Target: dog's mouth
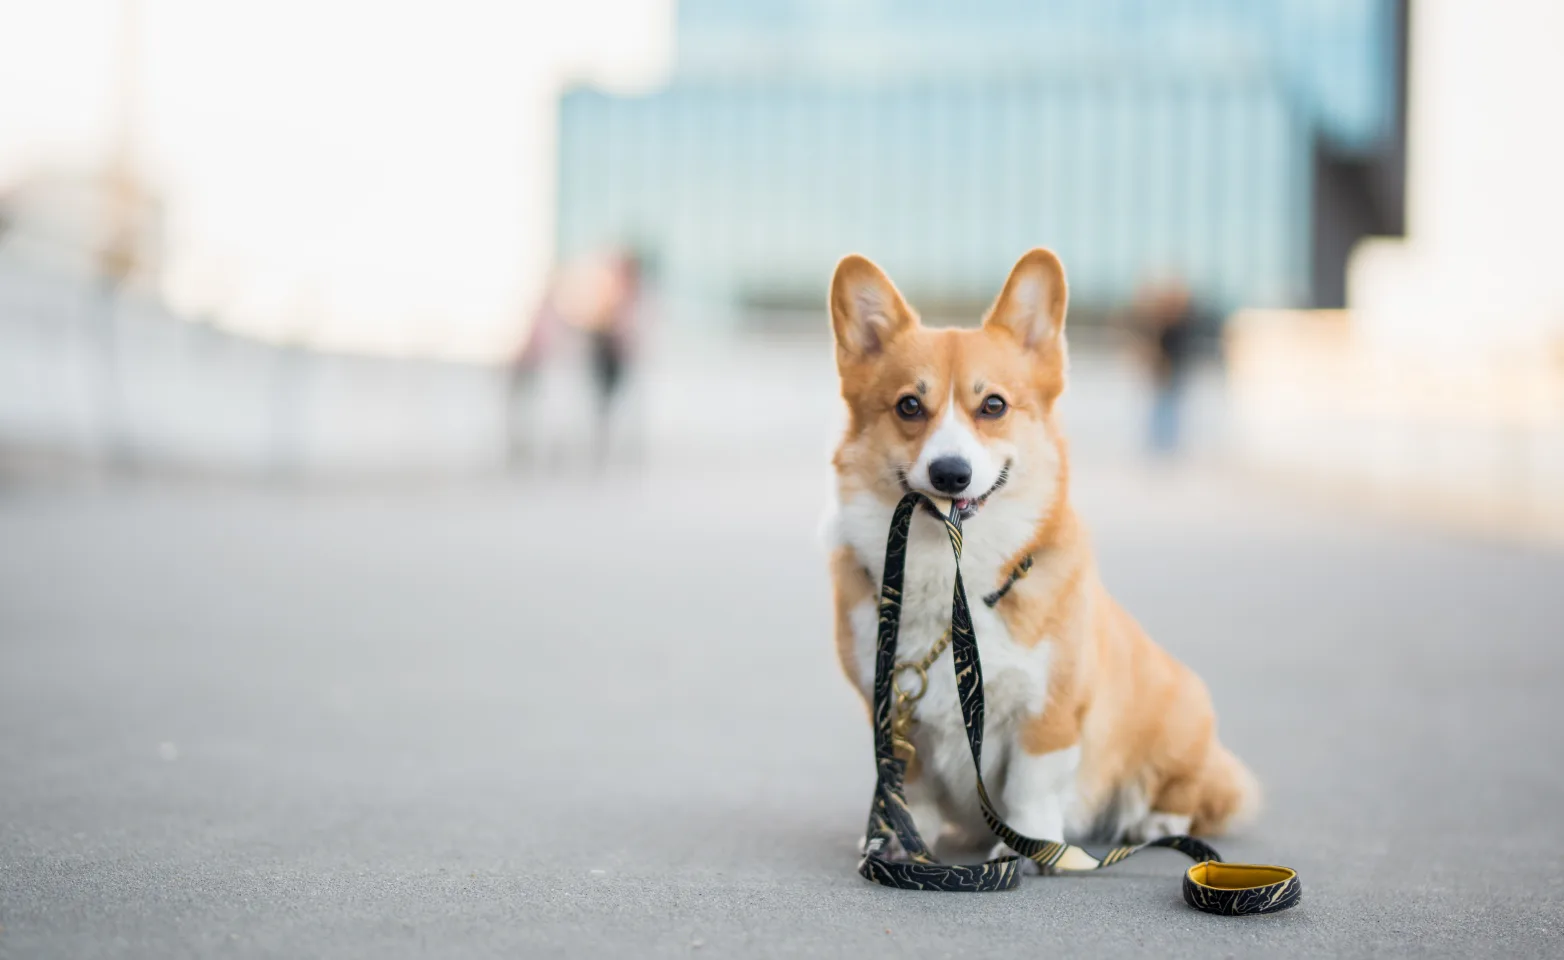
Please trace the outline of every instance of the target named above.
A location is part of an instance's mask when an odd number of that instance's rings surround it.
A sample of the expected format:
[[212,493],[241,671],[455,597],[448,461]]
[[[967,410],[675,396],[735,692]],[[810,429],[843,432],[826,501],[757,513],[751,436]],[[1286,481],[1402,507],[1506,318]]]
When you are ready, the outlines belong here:
[[[973,518],[993,495],[1007,483],[1012,462],[1007,461],[1001,470],[994,484],[980,496],[968,498],[951,498],[921,490],[915,491],[938,500],[950,500],[954,505],[960,518],[964,522]],[[914,492],[914,488],[909,483],[905,471],[899,470],[898,475],[904,493]],[[924,509],[939,519],[944,519],[926,500],[923,504]]]

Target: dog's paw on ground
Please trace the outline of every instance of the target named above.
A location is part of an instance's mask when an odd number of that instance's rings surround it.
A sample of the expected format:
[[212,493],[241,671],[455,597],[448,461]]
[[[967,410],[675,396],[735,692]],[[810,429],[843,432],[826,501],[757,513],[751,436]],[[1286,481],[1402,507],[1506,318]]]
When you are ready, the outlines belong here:
[[1022,875],[1031,876],[1041,875],[1041,868],[1037,863],[1014,850],[1007,844],[1002,841],[994,846],[989,852],[988,859],[992,860],[1007,856],[1014,856],[1019,858],[1018,868]]
[[[1097,864],[1095,859],[1077,847],[1069,847],[1054,864],[1050,871],[1057,872],[1083,871],[1095,869]],[[1010,855],[1022,858],[1019,867],[1022,874],[1030,876],[1043,874],[1041,866],[1029,858],[1025,857],[1001,841],[993,847],[989,855],[989,859]]]
[[[882,859],[896,861],[904,861],[909,859],[899,841],[894,836],[882,842],[876,853]],[[869,853],[867,836],[861,836],[858,841],[857,848],[860,856]]]
[[1149,813],[1137,823],[1131,825],[1126,831],[1126,840],[1131,843],[1144,843],[1172,836],[1185,835],[1191,826],[1191,818],[1186,815],[1157,812]]

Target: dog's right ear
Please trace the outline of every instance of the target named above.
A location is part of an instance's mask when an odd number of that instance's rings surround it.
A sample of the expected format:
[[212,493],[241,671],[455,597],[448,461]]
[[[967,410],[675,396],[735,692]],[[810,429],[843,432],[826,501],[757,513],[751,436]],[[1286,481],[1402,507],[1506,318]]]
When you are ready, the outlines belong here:
[[839,368],[870,358],[881,352],[897,336],[916,325],[917,319],[894,285],[881,269],[862,255],[853,254],[842,259],[835,268],[830,291],[830,308]]

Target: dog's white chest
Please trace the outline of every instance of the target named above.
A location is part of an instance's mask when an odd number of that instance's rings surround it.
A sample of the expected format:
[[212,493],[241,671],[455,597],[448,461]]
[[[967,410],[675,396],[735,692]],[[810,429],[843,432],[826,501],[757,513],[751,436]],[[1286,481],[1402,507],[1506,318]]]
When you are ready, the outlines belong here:
[[[969,523],[964,531],[961,567],[983,670],[986,709],[984,764],[986,778],[999,768],[1017,722],[1025,715],[1040,712],[1046,702],[1049,644],[1026,646],[1014,641],[1001,618],[981,600],[999,584],[1004,567],[1025,544],[1036,520],[991,507]],[[909,539],[902,599],[897,661],[919,661],[949,627],[956,565],[943,525],[928,516],[915,516]],[[925,771],[940,782],[951,800],[975,799],[970,751],[961,717],[950,653],[947,649],[928,672],[928,690],[917,705],[915,742]],[[837,519],[837,535],[854,549],[877,584],[883,576],[884,542],[892,510],[869,497],[842,504]],[[858,675],[866,697],[871,696],[877,643],[877,595],[851,611]]]

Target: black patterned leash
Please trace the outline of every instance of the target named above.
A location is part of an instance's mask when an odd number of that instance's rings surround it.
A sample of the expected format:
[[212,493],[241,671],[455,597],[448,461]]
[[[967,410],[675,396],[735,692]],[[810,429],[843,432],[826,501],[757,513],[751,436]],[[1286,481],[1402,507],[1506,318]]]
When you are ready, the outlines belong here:
[[[858,872],[869,881],[902,889],[981,892],[1014,889],[1019,881],[1018,857],[1008,856],[972,865],[943,864],[937,860],[917,830],[904,795],[904,781],[907,764],[895,751],[892,728],[892,690],[896,659],[907,544],[912,516],[920,501],[933,502],[911,492],[896,506],[888,537],[879,605],[873,703],[873,728],[877,778],[865,833],[865,848]],[[893,840],[899,842],[904,859],[894,859],[881,855]],[[958,604],[966,602],[958,590]],[[959,519],[955,536],[959,539]]]
[[[1133,846],[1119,846],[1098,857],[1073,844],[1021,835],[998,815],[982,776],[982,732],[984,725],[982,667],[959,563],[962,556],[962,523],[956,506],[943,515],[931,498],[911,492],[896,505],[885,544],[885,570],[879,605],[879,635],[874,663],[874,763],[877,773],[859,873],[866,879],[903,890],[980,891],[1013,890],[1020,881],[1020,859],[1012,854],[979,863],[940,863],[919,834],[903,790],[908,765],[896,752],[891,733],[891,683],[896,666],[896,644],[901,626],[901,591],[907,564],[907,540],[917,506],[926,502],[943,521],[956,561],[956,588],[951,599],[951,660],[978,787],[978,800],[988,827],[1016,853],[1033,861],[1046,874],[1100,870],[1154,847],[1167,847],[1197,861],[1184,880],[1184,895],[1193,907],[1224,913],[1273,912],[1298,902],[1298,876],[1286,868],[1244,868],[1253,871],[1287,871],[1263,887],[1231,891],[1203,883],[1220,869],[1221,855],[1207,842],[1188,836],[1169,836]],[[883,855],[893,838],[900,843],[904,860],[893,860]],[[1002,594],[1027,571],[1018,569],[997,593]],[[1231,908],[1239,893],[1252,908]]]

